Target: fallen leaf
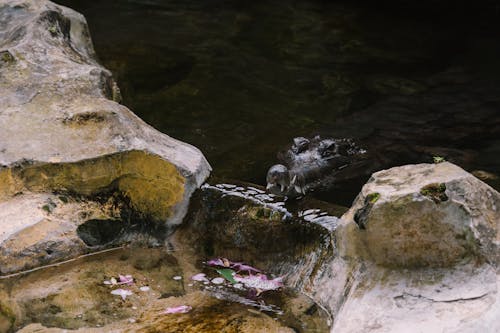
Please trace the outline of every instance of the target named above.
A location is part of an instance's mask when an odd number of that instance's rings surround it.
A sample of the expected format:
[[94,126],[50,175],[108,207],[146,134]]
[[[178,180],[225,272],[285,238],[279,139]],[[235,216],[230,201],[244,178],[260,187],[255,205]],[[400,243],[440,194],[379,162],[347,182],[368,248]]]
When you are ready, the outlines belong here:
[[206,274],[204,273],[199,273],[191,277],[192,280],[201,282],[204,281],[208,281],[207,277],[206,279]]
[[169,314],[182,313],[186,313],[192,310],[192,307],[188,305],[180,305],[182,306],[173,307],[169,307],[164,311],[160,313],[162,314]]
[[130,285],[134,283],[133,278],[131,275],[119,275],[119,283],[117,284],[126,284]]
[[121,296],[121,297],[124,301],[128,295],[129,296],[133,294],[130,290],[122,289],[117,289],[112,291],[111,290],[111,294]]
[[233,270],[225,268],[226,269],[216,269],[217,272],[223,277],[230,282],[234,284],[237,283],[233,276],[235,273]]
[[219,278],[215,278],[211,280],[212,283],[217,284],[223,284],[225,280],[224,278],[218,277]]
[[243,271],[245,271],[251,273],[260,273],[261,271],[251,266],[245,264],[243,263],[237,262],[235,263],[231,263],[231,265],[230,267],[240,272]]
[[220,258],[216,258],[218,259],[212,259],[207,262],[207,265],[212,266],[219,266],[224,267],[224,263],[222,259]]

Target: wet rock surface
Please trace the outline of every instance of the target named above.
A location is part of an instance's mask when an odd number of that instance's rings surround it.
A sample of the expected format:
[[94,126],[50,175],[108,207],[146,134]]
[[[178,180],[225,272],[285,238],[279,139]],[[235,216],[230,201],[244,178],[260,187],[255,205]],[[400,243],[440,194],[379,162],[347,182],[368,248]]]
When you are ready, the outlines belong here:
[[285,285],[293,288],[310,297],[322,308],[326,309],[335,322],[337,314],[349,293],[358,273],[359,267],[342,258],[339,254],[337,239],[337,228],[340,222],[339,217],[345,212],[345,208],[321,202],[307,197],[298,201],[290,200],[285,202],[282,197],[266,194],[262,187],[242,184],[218,184],[205,186],[196,194],[186,221],[178,230],[175,235],[176,242],[189,242],[198,253],[244,260],[248,263],[262,268],[279,276],[283,276]]
[[[459,168],[448,163],[407,166],[375,173],[348,212],[326,205],[327,209],[301,201],[283,202],[255,186],[228,184],[205,185],[196,195],[186,224],[171,238],[167,248],[138,248],[122,249],[14,275],[6,275],[143,237],[146,245],[157,232],[164,236],[171,230],[158,228],[159,221],[179,222],[193,189],[204,181],[210,168],[198,150],[154,131],[117,102],[120,94],[109,72],[97,64],[84,18],[79,14],[46,1],[7,1],[0,4],[0,124],[5,124],[0,134],[0,261],[0,331],[57,332],[73,329],[82,332],[220,332],[291,331],[374,332],[494,332],[499,331],[498,272],[498,193]],[[294,6],[272,5],[276,12],[291,14],[268,18],[269,6],[261,3],[217,13],[218,22],[199,2],[190,8],[191,21],[172,14],[179,4],[149,1],[144,10],[159,9],[173,28],[158,34],[172,45],[184,45],[181,51],[169,48],[149,53],[147,46],[129,47],[129,42],[104,35],[117,74],[143,77],[138,84],[125,83],[125,91],[138,93],[137,103],[149,107],[158,103],[172,108],[168,125],[187,130],[176,122],[180,113],[189,120],[188,136],[204,143],[230,168],[240,168],[245,175],[291,137],[283,128],[298,136],[321,130],[339,137],[353,137],[369,150],[370,167],[348,171],[365,175],[384,167],[442,156],[476,170],[478,177],[495,182],[495,166],[498,120],[495,110],[498,103],[497,78],[480,71],[473,59],[454,62],[433,56],[447,32],[409,23],[403,31],[438,32],[439,38],[399,43],[400,37],[389,34],[384,46],[376,42],[386,29],[396,30],[393,25],[368,19],[349,6],[333,4],[336,14],[329,18],[320,15],[316,4]],[[202,263],[212,257],[229,257],[259,267],[273,278],[282,275],[286,285],[311,297],[296,295],[292,290],[268,291],[252,302],[220,277],[217,283],[189,283],[189,277],[202,271],[213,279],[216,275]],[[226,37],[178,44],[183,34],[207,25],[223,31]],[[117,56],[126,48],[130,57],[156,69],[150,72],[128,66]],[[135,281],[120,293],[112,281],[120,274],[132,274]],[[215,110],[222,100],[225,120],[240,116],[237,123],[204,116],[203,110]],[[193,307],[190,313],[171,316],[161,312],[185,303]],[[321,65],[322,59],[336,59],[327,74]],[[221,99],[218,85],[232,84]],[[321,307],[334,319],[330,329]],[[255,108],[254,100],[265,101],[266,108]],[[263,30],[269,38],[255,43]],[[276,138],[274,147],[261,139]],[[149,15],[145,25],[157,28]],[[158,67],[161,79],[150,78]],[[288,22],[285,30],[277,27],[284,19]],[[261,109],[250,117],[243,111]],[[231,73],[245,73],[226,78],[228,66]],[[383,71],[369,70],[373,62]],[[297,76],[306,78],[297,82],[288,79]],[[237,133],[234,140],[227,140],[229,133]],[[296,91],[306,92],[294,101]],[[250,144],[261,140],[267,147]],[[304,45],[316,46],[304,53]],[[256,25],[260,16],[265,25]],[[220,150],[218,139],[226,143]]]
[[[2,275],[33,268],[79,255],[91,250],[77,234],[76,230],[79,225],[90,219],[95,218],[120,220],[120,211],[110,203],[106,204],[84,200],[70,200],[66,197],[46,194],[31,194],[18,196],[8,201],[0,203],[0,220],[2,224],[0,235],[0,274]],[[106,245],[107,242],[93,245]]]
[[[328,210],[322,210],[316,201],[296,203],[286,203],[279,198],[265,193],[262,188],[251,186],[228,184],[218,184],[213,186],[206,185],[194,195],[190,211],[185,222],[175,234],[180,243],[190,243],[200,253],[209,256],[232,258],[236,260],[240,259],[278,275],[285,275],[288,282],[295,280],[302,283],[322,260],[326,260],[335,254],[334,243],[331,233],[336,228],[339,217],[346,209],[327,204]],[[304,262],[304,267],[297,269],[298,262]],[[307,261],[311,255],[317,260]]]
[[[143,122],[124,106],[118,104],[119,92],[110,72],[97,63],[86,21],[82,15],[68,8],[46,1],[21,1],[13,0],[0,2],[0,202],[2,208],[0,248],[3,254],[0,263],[2,273],[28,268],[92,250],[94,246],[110,243],[112,239],[88,240],[83,244],[75,232],[76,228],[88,221],[120,221],[124,224],[149,222],[163,227],[179,224],[186,211],[190,195],[210,173],[210,166],[198,149],[158,132]],[[59,194],[71,202],[67,205],[59,199]]]

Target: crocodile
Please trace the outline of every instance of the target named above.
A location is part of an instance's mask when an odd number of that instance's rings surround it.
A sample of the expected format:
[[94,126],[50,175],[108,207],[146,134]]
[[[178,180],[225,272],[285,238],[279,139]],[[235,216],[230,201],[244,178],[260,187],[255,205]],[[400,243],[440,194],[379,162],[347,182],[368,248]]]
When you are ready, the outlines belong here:
[[290,148],[285,151],[278,154],[278,159],[281,163],[273,165],[268,171],[266,179],[267,183],[266,189],[271,193],[277,195],[291,197],[299,197],[316,190],[321,190],[330,188],[333,184],[338,173],[352,164],[363,161],[363,157],[367,151],[357,146],[353,139],[347,138],[322,138],[318,135],[310,139],[303,137],[297,137],[293,139],[293,143]]

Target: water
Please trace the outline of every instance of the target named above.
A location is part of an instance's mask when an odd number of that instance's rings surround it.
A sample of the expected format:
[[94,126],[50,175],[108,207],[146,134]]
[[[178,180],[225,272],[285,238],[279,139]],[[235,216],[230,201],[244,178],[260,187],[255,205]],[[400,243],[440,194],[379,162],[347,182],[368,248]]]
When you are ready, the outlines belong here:
[[[308,298],[286,288],[279,291],[268,291],[256,298],[248,298],[248,291],[236,289],[227,281],[221,285],[210,283],[196,282],[189,279],[196,273],[204,271],[211,280],[219,275],[214,270],[202,263],[208,258],[195,257],[190,249],[142,248],[131,247],[81,258],[72,262],[7,279],[0,279],[1,311],[0,316],[7,312],[16,315],[16,328],[26,327],[21,332],[37,331],[32,323],[39,323],[47,327],[55,327],[63,329],[83,329],[87,332],[109,332],[113,330],[136,332],[219,332],[250,332],[266,331],[281,332],[327,332],[329,316]],[[110,286],[104,283],[114,277],[118,278],[119,274],[130,274],[135,282],[131,285]],[[188,314],[161,314],[168,307],[173,307],[187,304],[193,308]],[[121,288],[133,292],[123,300],[110,292]]]
[[[80,11],[87,17],[97,53],[104,66],[112,70],[122,90],[124,103],[143,119],[161,131],[197,146],[205,153],[212,165],[216,176],[263,184],[268,167],[276,162],[276,153],[287,146],[295,136],[309,136],[317,133],[337,137],[353,137],[372,153],[374,162],[352,182],[341,183],[334,193],[322,198],[348,206],[372,171],[400,164],[432,161],[432,155],[443,156],[469,170],[481,170],[500,175],[499,147],[500,109],[500,48],[496,42],[500,31],[498,15],[488,2],[466,7],[459,4],[425,2],[416,4],[386,1],[374,6],[368,2],[324,1],[181,1],[129,0],[92,2],[64,0],[60,2]],[[498,181],[488,180],[498,188]]]

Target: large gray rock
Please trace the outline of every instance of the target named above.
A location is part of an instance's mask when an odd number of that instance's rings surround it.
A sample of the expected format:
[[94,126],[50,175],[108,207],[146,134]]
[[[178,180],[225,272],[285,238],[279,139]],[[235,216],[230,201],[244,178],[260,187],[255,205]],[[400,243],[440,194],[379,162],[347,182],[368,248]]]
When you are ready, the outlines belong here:
[[[72,10],[44,0],[1,0],[0,5],[0,199],[3,209],[0,227],[3,232],[0,242],[0,251],[5,250],[7,245],[23,241],[18,238],[20,228],[34,226],[32,216],[39,214],[39,208],[30,204],[31,195],[15,197],[22,193],[63,193],[75,198],[120,197],[128,204],[130,209],[144,219],[167,225],[179,224],[186,212],[189,198],[210,173],[210,166],[199,150],[159,132],[143,122],[129,110],[118,103],[119,91],[109,71],[97,64],[85,17]],[[20,205],[25,207],[19,214],[15,213]],[[17,225],[13,229],[6,225]]]
[[[450,163],[401,166],[375,173],[364,187],[351,208],[342,218],[342,223],[336,231],[339,249],[348,271],[340,281],[319,280],[323,290],[316,296],[328,300],[336,317],[331,332],[496,332],[500,331],[500,325],[497,319],[500,315],[498,291],[500,279],[498,274],[499,252],[498,232],[500,220],[500,194],[470,174]],[[345,294],[339,296],[339,286],[345,285],[346,279],[350,285]],[[329,265],[335,268],[335,261]]]
[[381,265],[398,267],[451,266],[471,257],[489,262],[495,267],[499,265],[500,253],[500,194],[477,178],[451,163],[408,165],[374,173],[357,198],[344,219],[353,222],[348,226],[354,230],[359,241],[358,250],[365,253],[368,258]]

